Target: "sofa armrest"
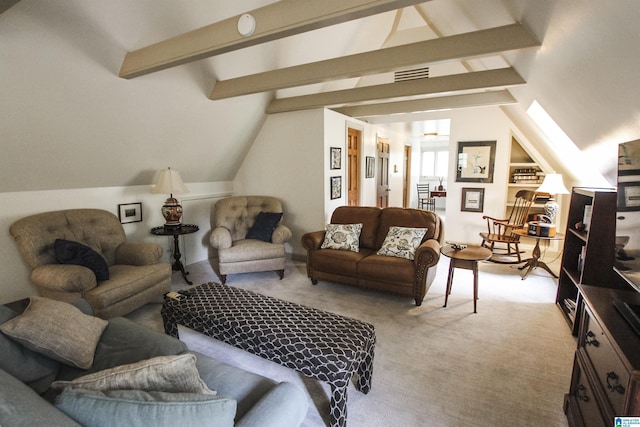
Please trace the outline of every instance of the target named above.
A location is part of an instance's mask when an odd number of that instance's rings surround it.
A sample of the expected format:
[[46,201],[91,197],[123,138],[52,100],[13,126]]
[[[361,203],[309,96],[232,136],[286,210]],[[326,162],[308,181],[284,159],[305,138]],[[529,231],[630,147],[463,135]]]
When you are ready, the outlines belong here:
[[31,278],[34,284],[38,287],[57,292],[66,292],[83,293],[97,286],[97,280],[94,272],[90,269],[83,266],[72,264],[45,264],[32,269]]
[[212,230],[209,241],[211,246],[218,249],[226,249],[231,247],[232,243],[231,231],[224,227],[217,227]]
[[294,384],[289,382],[281,382],[265,394],[234,426],[239,427],[296,427],[300,425],[305,418],[308,408],[308,399],[304,391]]
[[414,262],[415,262],[417,268],[429,268],[437,264],[439,260],[440,256],[440,252],[441,246],[437,240],[433,239],[429,239],[424,242],[416,249]]
[[287,226],[280,224],[274,231],[272,235],[272,243],[284,243],[290,240],[292,236],[292,232]]
[[301,241],[302,245],[308,252],[318,250],[321,246],[325,236],[326,231],[319,231],[311,232],[307,233],[302,236]]
[[159,244],[150,242],[124,242],[116,248],[115,264],[126,265],[135,265],[140,266],[145,265],[149,265],[158,263],[162,254],[162,248]]

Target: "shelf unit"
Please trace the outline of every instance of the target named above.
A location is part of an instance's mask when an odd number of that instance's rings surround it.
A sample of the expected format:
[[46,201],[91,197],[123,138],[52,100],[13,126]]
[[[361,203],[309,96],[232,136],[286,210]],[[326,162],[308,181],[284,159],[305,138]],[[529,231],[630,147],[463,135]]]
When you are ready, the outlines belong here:
[[[525,189],[535,191],[541,185],[545,175],[541,168],[522,147],[515,139],[512,139],[510,156],[509,173],[509,181],[507,187],[507,206],[508,210],[515,204],[515,196],[518,191]],[[525,175],[528,172],[517,172],[524,170],[529,170],[536,174],[538,181],[522,182],[514,182],[514,177]],[[531,213],[542,213],[546,200],[540,203],[533,203]],[[506,217],[509,217],[509,210]]]
[[[592,188],[573,188],[569,209],[556,298],[556,302],[568,322],[573,334],[577,335],[579,323],[576,307],[578,303],[578,285],[587,285],[611,288],[620,288],[619,281],[614,279],[613,265],[615,256],[616,194],[616,189]],[[576,224],[583,222],[586,205],[592,206],[591,221],[586,231],[582,231],[576,228]]]

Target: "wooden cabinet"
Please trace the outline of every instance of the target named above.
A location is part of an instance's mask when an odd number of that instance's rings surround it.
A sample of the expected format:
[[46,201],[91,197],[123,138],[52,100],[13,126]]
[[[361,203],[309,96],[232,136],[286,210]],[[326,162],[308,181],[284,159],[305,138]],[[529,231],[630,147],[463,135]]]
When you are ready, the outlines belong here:
[[[576,307],[578,292],[578,285],[582,284],[606,287],[620,287],[619,281],[614,276],[613,265],[615,257],[616,194],[615,189],[574,188],[572,192],[567,221],[563,251],[556,298],[556,302],[565,316],[575,336],[578,332],[579,322]],[[586,232],[576,228],[576,224],[583,222],[585,209],[588,205],[591,210],[591,220]]]
[[640,336],[631,327],[613,305],[613,301],[622,301],[633,304],[640,304],[640,296],[637,292],[591,286],[579,285],[578,309],[581,313],[577,347],[569,392],[565,396],[564,409],[571,427],[578,426],[597,427],[614,425],[614,416],[640,416]]

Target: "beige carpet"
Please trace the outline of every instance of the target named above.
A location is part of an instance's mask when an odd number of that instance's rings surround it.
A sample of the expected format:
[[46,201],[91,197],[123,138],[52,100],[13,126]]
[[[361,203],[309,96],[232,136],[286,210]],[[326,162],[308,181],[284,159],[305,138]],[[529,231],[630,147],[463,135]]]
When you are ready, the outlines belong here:
[[[348,426],[567,426],[567,421],[562,410],[563,398],[569,387],[575,341],[555,303],[556,280],[541,270],[536,270],[524,281],[519,278],[519,271],[514,266],[480,263],[480,296],[477,314],[473,314],[471,271],[456,269],[453,288],[447,309],[442,307],[449,260],[443,256],[438,267],[438,274],[421,307],[415,307],[413,300],[326,282],[313,286],[307,278],[303,263],[289,262],[282,282],[275,273],[240,274],[229,277],[227,284],[359,319],[375,324],[377,339],[375,353],[372,391],[365,396],[350,386],[348,404]],[[279,381],[288,380],[299,384],[309,394],[310,408],[303,425],[309,427],[328,425],[328,385],[302,377],[295,372],[181,327],[181,338],[193,349]],[[149,305],[131,314],[131,318],[152,327],[162,329],[158,305]],[[191,280],[197,284],[218,279],[207,261],[188,266]],[[174,274],[175,290],[187,287],[179,274]]]

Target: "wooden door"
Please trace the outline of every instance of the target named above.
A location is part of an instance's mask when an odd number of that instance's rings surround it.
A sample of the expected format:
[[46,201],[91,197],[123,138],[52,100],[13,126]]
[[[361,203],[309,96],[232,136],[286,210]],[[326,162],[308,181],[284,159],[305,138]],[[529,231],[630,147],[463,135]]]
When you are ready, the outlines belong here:
[[361,131],[356,129],[348,128],[347,143],[348,148],[347,153],[347,202],[349,206],[359,206],[359,179],[360,175],[359,171],[360,159],[360,149]]
[[377,153],[378,159],[377,163],[378,167],[377,180],[377,206],[383,208],[388,207],[389,199],[389,159],[390,147],[387,139],[377,137]]
[[408,209],[410,202],[410,180],[411,172],[411,146],[404,146],[404,159],[403,182],[403,207]]

